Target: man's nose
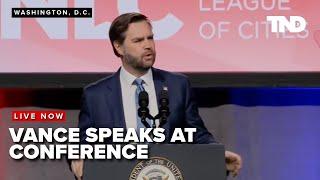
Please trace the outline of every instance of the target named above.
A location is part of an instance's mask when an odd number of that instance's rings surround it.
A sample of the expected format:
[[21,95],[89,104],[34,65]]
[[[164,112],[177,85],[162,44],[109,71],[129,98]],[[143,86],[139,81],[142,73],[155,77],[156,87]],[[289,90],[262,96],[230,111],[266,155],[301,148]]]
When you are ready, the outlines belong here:
[[147,39],[146,41],[145,39],[143,46],[144,44],[144,49],[151,49],[152,47],[152,42],[151,41]]

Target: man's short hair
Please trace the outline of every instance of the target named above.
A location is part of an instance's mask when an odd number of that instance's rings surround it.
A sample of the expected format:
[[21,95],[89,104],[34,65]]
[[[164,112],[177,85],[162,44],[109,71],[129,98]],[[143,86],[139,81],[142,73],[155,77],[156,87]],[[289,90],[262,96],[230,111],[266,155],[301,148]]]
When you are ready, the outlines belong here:
[[134,12],[132,13],[126,13],[121,15],[114,19],[111,25],[109,32],[109,36],[114,53],[116,56],[120,57],[122,56],[118,53],[113,44],[116,40],[119,44],[122,44],[124,42],[125,38],[125,33],[127,30],[130,24],[135,22],[146,21],[151,25],[151,24],[148,18],[144,15],[139,13]]

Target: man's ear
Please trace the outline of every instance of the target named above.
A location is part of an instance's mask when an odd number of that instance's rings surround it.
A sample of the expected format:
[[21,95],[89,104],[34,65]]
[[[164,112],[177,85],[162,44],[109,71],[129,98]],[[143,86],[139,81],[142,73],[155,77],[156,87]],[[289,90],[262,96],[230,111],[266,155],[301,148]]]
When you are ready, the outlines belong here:
[[122,57],[124,53],[123,50],[123,46],[117,41],[115,41],[114,40],[113,45],[117,51],[119,55],[120,54]]

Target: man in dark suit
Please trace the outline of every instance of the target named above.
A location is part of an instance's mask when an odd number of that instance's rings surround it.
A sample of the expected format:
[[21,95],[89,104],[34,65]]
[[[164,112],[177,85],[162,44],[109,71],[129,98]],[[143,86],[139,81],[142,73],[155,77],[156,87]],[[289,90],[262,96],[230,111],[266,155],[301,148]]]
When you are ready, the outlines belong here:
[[[166,140],[171,138],[174,128],[196,128],[197,130],[194,136],[194,143],[205,144],[216,142],[213,136],[206,128],[198,112],[198,108],[195,101],[188,79],[183,75],[160,70],[152,67],[155,61],[156,54],[151,23],[149,21],[146,16],[138,13],[128,13],[119,16],[113,21],[109,31],[109,35],[115,55],[121,58],[122,66],[117,72],[110,76],[86,87],[83,94],[82,105],[79,118],[80,136],[82,142],[85,138],[85,130],[90,127],[101,127],[114,128],[118,127],[129,128],[142,128],[141,121],[137,113],[137,91],[144,90],[148,92],[149,96],[149,104],[150,114],[154,116],[158,113],[158,102],[160,91],[165,88],[169,93],[169,106],[171,113],[163,127],[165,130]],[[240,156],[232,152],[226,151],[226,156],[227,168],[235,176],[241,167],[241,160]],[[72,170],[78,179],[81,179],[82,173],[83,161],[79,160],[72,162],[71,166]],[[156,122],[157,126],[160,123]]]

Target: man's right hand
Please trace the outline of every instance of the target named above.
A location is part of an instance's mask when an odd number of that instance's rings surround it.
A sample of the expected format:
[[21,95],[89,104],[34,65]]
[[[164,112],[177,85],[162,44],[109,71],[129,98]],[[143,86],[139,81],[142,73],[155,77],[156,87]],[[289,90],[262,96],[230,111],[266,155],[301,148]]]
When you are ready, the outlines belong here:
[[84,161],[82,160],[72,160],[71,165],[71,169],[74,174],[76,178],[76,180],[82,180],[83,171],[83,167]]

